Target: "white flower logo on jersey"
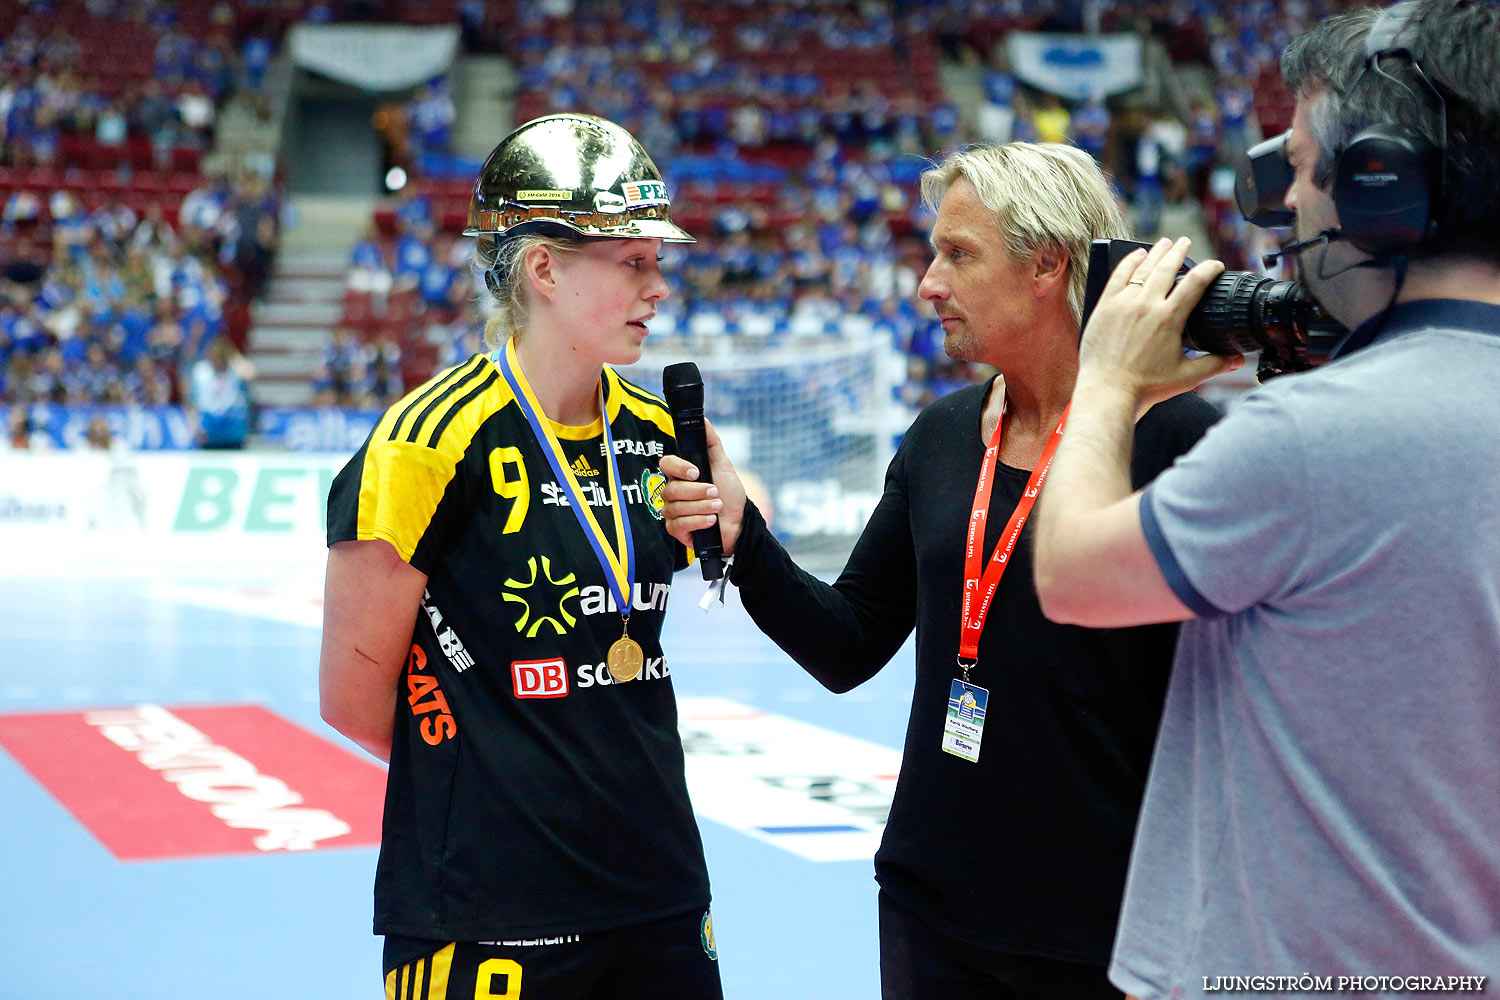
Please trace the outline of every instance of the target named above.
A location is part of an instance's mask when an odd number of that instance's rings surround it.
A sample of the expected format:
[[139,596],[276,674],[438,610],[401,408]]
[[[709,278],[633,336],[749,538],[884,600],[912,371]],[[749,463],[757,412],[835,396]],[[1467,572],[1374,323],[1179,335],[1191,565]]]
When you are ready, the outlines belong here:
[[511,578],[504,580],[505,587],[517,590],[530,590],[539,586],[549,585],[553,588],[568,588],[556,600],[556,617],[550,614],[539,614],[533,619],[533,600],[541,608],[550,607],[550,597],[543,593],[524,596],[507,591],[502,593],[503,600],[523,605],[515,626],[518,632],[524,632],[527,638],[534,638],[543,625],[549,625],[557,635],[563,635],[578,619],[564,607],[566,601],[579,595],[575,574],[571,572],[561,579],[554,579],[549,557],[540,556],[540,576],[546,580],[541,585],[538,570],[538,557],[530,557],[527,562],[531,578],[524,582]]

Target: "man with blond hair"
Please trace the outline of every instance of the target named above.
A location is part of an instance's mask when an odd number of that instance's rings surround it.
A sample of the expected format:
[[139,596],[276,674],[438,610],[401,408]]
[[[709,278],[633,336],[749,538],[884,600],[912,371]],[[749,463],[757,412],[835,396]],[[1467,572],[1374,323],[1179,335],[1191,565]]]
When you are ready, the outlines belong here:
[[[924,198],[938,211],[931,237],[935,256],[918,291],[938,312],[949,356],[995,367],[999,374],[930,404],[909,429],[888,471],[883,495],[836,584],[829,585],[796,568],[745,494],[715,434],[708,435],[714,486],[700,484],[688,463],[664,457],[668,526],[678,539],[718,522],[744,604],[760,628],[827,688],[845,692],[876,674],[916,629],[916,680],[901,772],[875,869],[880,892],[882,990],[886,1000],[938,1000],[1120,997],[1105,978],[1129,851],[1177,631],[1172,625],[1100,632],[1045,622],[1032,587],[1027,519],[1060,434],[1074,383],[1088,252],[1092,239],[1125,236],[1125,224],[1105,178],[1087,154],[1064,145],[1013,143],[963,150],[923,176]],[[1194,443],[1218,414],[1191,393],[1165,401],[1144,415],[1136,430],[1133,478],[1143,485]]]

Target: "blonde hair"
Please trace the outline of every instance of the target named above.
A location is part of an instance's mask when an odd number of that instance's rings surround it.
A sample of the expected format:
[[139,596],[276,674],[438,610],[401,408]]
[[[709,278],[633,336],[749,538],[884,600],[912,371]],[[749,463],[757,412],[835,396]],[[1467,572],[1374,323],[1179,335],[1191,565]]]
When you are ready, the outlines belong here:
[[1025,261],[1044,249],[1062,249],[1069,257],[1068,303],[1075,324],[1081,323],[1091,240],[1128,237],[1129,232],[1123,212],[1101,169],[1087,153],[1066,144],[1014,142],[1003,145],[977,145],[953,154],[921,175],[922,199],[934,212],[951,186],[961,178],[972,184],[982,204],[991,211],[1012,261]]
[[[584,246],[580,241],[532,233],[526,233],[503,239],[493,234],[480,234],[476,241],[473,266],[482,289],[481,294],[495,309],[486,321],[483,334],[484,348],[491,350],[498,349],[526,324],[529,308],[524,273],[524,263],[527,255],[532,249],[540,247],[559,255],[575,253]],[[484,279],[484,274],[489,271],[497,272],[497,288],[492,290]]]

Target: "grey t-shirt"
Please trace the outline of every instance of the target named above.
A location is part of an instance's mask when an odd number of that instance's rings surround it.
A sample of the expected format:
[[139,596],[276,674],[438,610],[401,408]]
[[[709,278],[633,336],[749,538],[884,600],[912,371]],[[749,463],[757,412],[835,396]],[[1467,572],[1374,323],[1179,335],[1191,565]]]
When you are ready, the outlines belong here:
[[1396,307],[1373,345],[1324,369],[1279,380],[1255,392],[1144,493],[1140,512],[1147,539],[1170,586],[1200,617],[1183,627],[1135,844],[1110,975],[1114,984],[1146,1000],[1202,996],[1223,976],[1500,974],[1500,306],[1430,299]]

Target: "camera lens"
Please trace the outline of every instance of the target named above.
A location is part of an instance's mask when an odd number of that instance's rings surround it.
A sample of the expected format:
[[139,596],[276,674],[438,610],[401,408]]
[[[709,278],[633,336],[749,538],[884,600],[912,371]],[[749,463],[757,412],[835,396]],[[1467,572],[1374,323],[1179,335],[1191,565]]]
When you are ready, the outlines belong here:
[[1261,352],[1284,360],[1291,367],[1278,367],[1278,372],[1308,367],[1310,353],[1316,354],[1327,338],[1313,336],[1314,332],[1340,329],[1309,294],[1300,282],[1275,280],[1248,271],[1223,272],[1206,291],[1198,306],[1190,313],[1183,335],[1184,346],[1199,351],[1221,354]]
[[[1308,368],[1327,359],[1345,332],[1342,326],[1323,310],[1301,282],[1276,280],[1248,271],[1225,271],[1215,278],[1189,316],[1181,337],[1184,348],[1215,354],[1260,353],[1258,374],[1261,379]],[[1150,247],[1137,241],[1100,239],[1092,241],[1082,317],[1086,325],[1109,277],[1130,252]],[[1177,280],[1187,273],[1192,261],[1185,262]]]
[[1225,271],[1209,286],[1199,304],[1190,314],[1184,332],[1184,345],[1198,351],[1220,354],[1249,353],[1261,350],[1265,345],[1256,321],[1261,313],[1257,302],[1264,297],[1263,287],[1277,282],[1248,271]]

